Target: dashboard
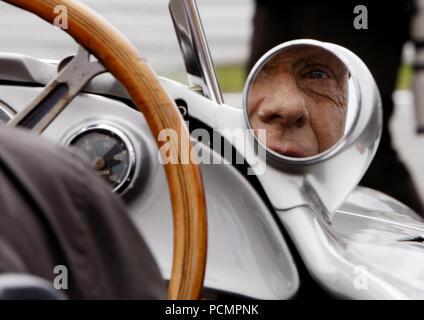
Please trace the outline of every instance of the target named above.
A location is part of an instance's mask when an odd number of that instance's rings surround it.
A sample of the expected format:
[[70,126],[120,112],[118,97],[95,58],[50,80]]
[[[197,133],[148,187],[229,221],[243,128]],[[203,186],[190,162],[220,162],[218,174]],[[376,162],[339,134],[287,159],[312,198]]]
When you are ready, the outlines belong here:
[[[125,89],[109,75],[105,74],[97,77],[75,98],[43,132],[41,138],[49,139],[66,147],[78,149],[82,157],[110,186],[112,191],[120,195],[127,204],[130,216],[150,247],[164,278],[169,279],[172,267],[173,233],[172,210],[165,171],[159,161],[159,152],[154,138],[142,114],[123,102],[127,96]],[[205,285],[207,290],[259,299],[286,299],[294,295],[299,285],[296,267],[275,218],[256,190],[238,170],[231,165],[211,164],[202,164],[201,169],[205,188],[208,216],[208,252]],[[23,108],[42,90],[42,85],[46,84],[56,73],[56,66],[51,63],[20,55],[0,54],[0,120],[6,121]],[[192,104],[204,104],[206,108],[210,101],[180,84],[168,79],[160,78],[170,94],[176,100],[184,101],[189,109]],[[202,153],[211,157],[213,163],[223,163],[221,156],[207,146],[199,143]]]

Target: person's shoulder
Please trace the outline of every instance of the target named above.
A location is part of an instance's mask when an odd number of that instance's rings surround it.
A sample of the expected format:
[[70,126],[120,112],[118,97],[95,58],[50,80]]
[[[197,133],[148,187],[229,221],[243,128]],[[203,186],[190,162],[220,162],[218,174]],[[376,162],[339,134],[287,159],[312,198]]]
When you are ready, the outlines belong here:
[[82,160],[81,156],[70,148],[66,148],[42,136],[33,133],[26,129],[2,127],[0,129],[0,158],[6,160],[12,157],[16,161],[21,161],[30,162],[35,165],[38,161],[40,167],[47,167],[51,165],[55,166],[57,165],[61,166],[65,165],[72,166],[78,165],[79,167]]
[[86,180],[99,179],[95,175],[93,171],[78,153],[72,148],[66,148],[42,136],[37,135],[26,129],[12,128],[1,127],[0,130],[0,166],[12,172],[14,176],[32,185],[34,183],[41,185],[53,182],[68,181],[83,183],[85,178]]

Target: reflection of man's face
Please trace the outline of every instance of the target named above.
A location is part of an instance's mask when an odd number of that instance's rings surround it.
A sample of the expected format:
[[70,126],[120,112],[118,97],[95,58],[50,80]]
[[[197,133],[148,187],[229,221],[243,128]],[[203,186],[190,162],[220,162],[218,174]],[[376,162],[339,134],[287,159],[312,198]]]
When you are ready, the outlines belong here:
[[266,146],[276,152],[287,156],[300,157],[313,156],[330,148],[343,136],[347,113],[348,91],[348,81],[349,75],[343,63],[331,53],[320,48],[309,46],[302,46],[287,49],[268,61],[256,77],[251,88],[248,100],[248,111],[252,127],[256,131],[260,129],[266,129]]

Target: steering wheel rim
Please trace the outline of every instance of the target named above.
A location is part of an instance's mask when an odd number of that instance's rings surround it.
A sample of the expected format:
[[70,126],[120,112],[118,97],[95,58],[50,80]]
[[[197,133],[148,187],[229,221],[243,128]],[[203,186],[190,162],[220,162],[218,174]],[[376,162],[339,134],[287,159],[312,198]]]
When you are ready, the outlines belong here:
[[95,56],[114,77],[126,88],[134,103],[143,114],[155,138],[159,148],[166,142],[157,140],[162,129],[173,129],[178,137],[178,141],[171,140],[167,142],[172,155],[178,156],[178,164],[164,164],[168,181],[173,209],[174,231],[174,251],[172,273],[168,293],[169,299],[200,299],[202,291],[206,265],[207,233],[206,205],[202,178],[199,167],[178,147],[183,140],[189,147],[189,156],[192,146],[188,130],[180,113],[172,98],[168,94],[157,78],[154,72],[137,50],[125,37],[103,18],[87,6],[76,0],[3,0],[3,1],[33,13],[52,25],[56,16],[54,10],[56,6],[62,5],[67,8],[68,20],[68,27],[65,31]]

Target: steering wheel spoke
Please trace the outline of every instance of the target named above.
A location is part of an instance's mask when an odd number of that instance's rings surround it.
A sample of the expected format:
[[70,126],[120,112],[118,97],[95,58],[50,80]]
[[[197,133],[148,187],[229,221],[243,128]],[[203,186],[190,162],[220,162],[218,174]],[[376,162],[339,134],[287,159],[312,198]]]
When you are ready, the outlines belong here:
[[42,92],[38,95],[23,109],[12,119],[7,124],[7,126],[16,126],[25,127],[32,130],[37,133],[41,133],[59,114],[72,100],[91,79],[97,75],[107,71],[99,61],[90,62],[90,53],[84,47],[79,46],[78,52],[59,72],[56,77],[47,84]]

